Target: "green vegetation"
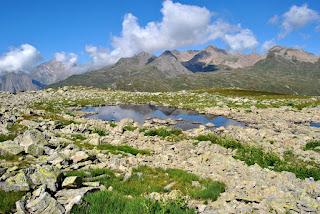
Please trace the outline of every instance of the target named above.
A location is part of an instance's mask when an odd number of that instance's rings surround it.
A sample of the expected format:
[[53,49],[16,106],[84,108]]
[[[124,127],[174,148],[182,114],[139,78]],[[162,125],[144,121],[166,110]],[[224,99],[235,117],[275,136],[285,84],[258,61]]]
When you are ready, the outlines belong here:
[[92,133],[96,133],[100,136],[107,136],[109,134],[106,130],[95,128],[92,132]]
[[12,124],[11,124],[7,126],[8,132],[9,130],[9,134],[0,134],[0,142],[2,142],[10,140],[14,140],[16,136],[24,132],[27,128],[26,126],[22,125],[17,122]]
[[19,160],[19,156],[17,155],[7,154],[1,153],[0,156],[0,160],[13,161],[18,161]]
[[12,211],[15,207],[15,202],[19,200],[25,193],[23,192],[7,192],[0,190],[0,213],[12,213]]
[[220,145],[226,148],[230,148],[236,151],[234,158],[244,161],[248,165],[258,164],[259,166],[281,172],[282,171],[286,171],[294,173],[297,177],[302,179],[312,177],[316,180],[320,180],[320,166],[313,162],[308,162],[298,159],[291,151],[287,151],[281,159],[276,153],[272,152],[265,151],[261,148],[252,146],[246,144],[242,144],[235,140],[225,137],[220,137],[213,134],[208,134],[206,135],[201,135],[195,138],[196,140],[201,141],[211,141],[211,143]]
[[137,129],[138,128],[132,125],[127,125],[123,127],[123,131],[133,131]]
[[83,204],[77,205],[73,208],[71,213],[78,214],[88,214],[86,213],[95,214],[116,214],[145,213],[162,214],[166,213],[185,214],[194,214],[195,210],[187,207],[184,201],[177,201],[161,202],[155,201],[141,197],[130,198],[118,193],[104,191],[102,192],[97,192],[89,195],[85,197]]
[[38,102],[33,103],[32,107],[35,109],[42,110],[48,112],[57,114],[65,111],[70,107],[75,107],[94,106],[98,106],[104,104],[104,99],[100,98],[93,98],[91,99],[73,99],[75,100],[67,99],[45,100]]
[[[189,195],[191,198],[203,200],[216,200],[221,193],[225,191],[225,184],[207,179],[202,179],[195,175],[179,169],[169,169],[165,170],[160,168],[152,168],[144,166],[140,167],[133,169],[132,176],[127,179],[115,175],[114,172],[108,169],[94,169],[86,171],[81,170],[67,173],[66,176],[81,176],[83,180],[98,181],[107,187],[112,185],[113,189],[112,193],[107,191],[91,193],[84,198],[85,202],[73,209],[73,213],[160,213],[194,213],[195,211],[187,208],[185,203],[181,198],[176,201],[161,201],[157,202],[145,198],[146,195],[152,192],[164,193],[167,191],[178,190],[184,195]],[[169,184],[173,184],[170,189],[164,188]],[[197,182],[198,185],[192,185],[192,182]]]
[[157,136],[165,138],[165,137],[174,136],[178,136],[182,134],[182,131],[180,129],[172,128],[162,127],[158,127],[160,128],[156,128],[141,130],[143,131],[145,136]]
[[95,149],[100,150],[107,151],[113,154],[130,154],[135,155],[139,154],[144,155],[150,155],[150,151],[146,150],[142,150],[134,148],[128,145],[121,145],[103,144],[97,145],[97,146],[86,143],[81,142],[77,141],[75,144],[80,147],[81,147],[89,149]]
[[304,146],[304,150],[313,150],[319,152],[320,152],[320,140],[315,140],[311,141],[307,142],[308,143]]
[[99,150],[106,150],[113,154],[126,153],[134,155],[140,154],[143,155],[150,155],[150,151],[146,150],[143,150],[137,149],[127,145],[119,145],[105,144],[101,144],[96,147]]

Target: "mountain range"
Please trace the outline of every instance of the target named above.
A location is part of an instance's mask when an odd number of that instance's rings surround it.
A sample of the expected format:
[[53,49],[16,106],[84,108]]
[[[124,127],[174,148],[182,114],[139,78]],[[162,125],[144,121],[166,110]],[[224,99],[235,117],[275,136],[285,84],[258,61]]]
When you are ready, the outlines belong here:
[[71,85],[81,85],[135,91],[169,91],[189,89],[197,89],[217,87],[232,87],[281,93],[312,95],[320,95],[320,61],[318,56],[299,49],[287,48],[276,46],[270,49],[267,54],[262,56],[254,54],[247,55],[236,53],[229,53],[224,50],[211,46],[201,51],[166,51],[157,57],[147,53],[141,53],[130,58],[122,58],[113,66],[79,75],[74,75],[61,82],[52,85],[52,87]]
[[315,95],[320,95],[320,61],[319,56],[298,49],[276,46],[270,49],[266,55],[231,53],[213,46],[209,46],[202,50],[176,51],[165,51],[159,56],[155,56],[146,52],[142,52],[132,57],[122,58],[114,65],[77,75],[73,75],[68,68],[61,63],[56,61],[52,61],[39,65],[31,73],[21,75],[22,81],[17,80],[19,75],[10,75],[11,81],[8,81],[8,77],[2,77],[1,86],[1,90],[6,90],[17,91],[23,89],[37,89],[46,85],[53,87],[72,85],[78,85],[134,91],[170,91],[190,89],[197,89],[217,87],[229,87],[292,94]]

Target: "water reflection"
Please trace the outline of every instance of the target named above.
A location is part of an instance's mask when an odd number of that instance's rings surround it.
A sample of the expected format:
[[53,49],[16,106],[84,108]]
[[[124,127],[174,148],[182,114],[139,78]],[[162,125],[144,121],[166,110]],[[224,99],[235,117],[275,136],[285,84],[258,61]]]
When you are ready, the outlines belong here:
[[180,128],[186,130],[199,127],[200,123],[202,125],[212,124],[216,127],[226,127],[231,125],[244,127],[243,123],[221,116],[210,115],[204,114],[200,114],[194,111],[180,109],[168,107],[149,105],[116,105],[114,106],[92,107],[87,107],[82,109],[82,111],[87,112],[94,112],[98,114],[96,114],[87,116],[90,118],[99,119],[109,121],[119,121],[125,118],[130,118],[139,123],[143,124],[146,120],[154,118],[163,119],[172,119],[176,121],[175,127]]

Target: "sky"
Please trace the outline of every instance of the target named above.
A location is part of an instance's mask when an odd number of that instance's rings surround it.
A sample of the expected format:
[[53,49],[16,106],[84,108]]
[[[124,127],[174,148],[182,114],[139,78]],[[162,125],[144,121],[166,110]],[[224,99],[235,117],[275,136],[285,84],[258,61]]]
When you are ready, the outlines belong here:
[[279,45],[304,49],[319,55],[320,51],[320,4],[319,0],[229,0],[119,0],[115,1],[101,0],[0,0],[0,71],[27,71],[42,62],[54,59],[72,67],[79,64],[78,71],[97,68],[115,63],[120,57],[129,57],[142,51],[158,54],[167,49],[172,50],[200,49],[210,45],[214,45],[232,52],[240,52],[247,53],[254,52],[263,53],[274,45]]

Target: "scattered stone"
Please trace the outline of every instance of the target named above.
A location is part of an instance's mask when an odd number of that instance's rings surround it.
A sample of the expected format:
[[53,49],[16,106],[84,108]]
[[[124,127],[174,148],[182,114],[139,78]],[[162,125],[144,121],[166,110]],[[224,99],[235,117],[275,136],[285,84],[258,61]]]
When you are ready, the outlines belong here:
[[93,187],[82,187],[84,188],[76,189],[64,189],[56,193],[55,196],[57,199],[57,201],[63,205],[64,205],[66,212],[66,213],[70,213],[70,212],[72,208],[75,204],[79,204],[86,193],[96,190],[100,189],[99,188]]
[[76,188],[80,187],[82,183],[82,179],[80,177],[76,176],[68,176],[70,177],[66,177],[63,182],[62,185],[63,188]]

